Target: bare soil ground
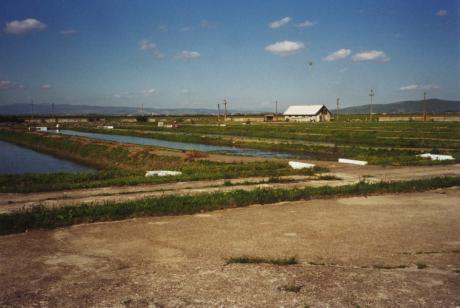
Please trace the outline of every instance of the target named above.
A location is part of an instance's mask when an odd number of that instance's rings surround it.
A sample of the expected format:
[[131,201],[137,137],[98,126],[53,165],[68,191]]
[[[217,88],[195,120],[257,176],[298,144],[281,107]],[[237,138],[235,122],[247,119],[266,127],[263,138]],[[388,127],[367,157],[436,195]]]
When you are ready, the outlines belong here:
[[[134,219],[116,222],[77,225],[67,228],[5,236],[0,237],[0,307],[64,307],[75,306],[114,307],[206,307],[213,306],[236,307],[353,307],[359,306],[384,307],[458,307],[460,303],[460,187],[413,194],[391,194],[378,196],[292,202],[225,210],[193,215]],[[298,265],[280,266],[265,264],[226,264],[226,258],[244,256],[272,258],[296,256],[301,261]]]
[[[309,176],[288,176],[280,178],[290,182],[272,183],[263,183],[270,179],[266,177],[257,177],[226,180],[198,181],[163,184],[116,187],[108,187],[88,189],[69,190],[53,192],[27,193],[0,193],[0,213],[6,213],[17,210],[30,208],[37,205],[53,207],[94,203],[93,204],[108,202],[114,203],[122,202],[150,197],[157,197],[167,195],[186,195],[237,190],[252,190],[258,188],[295,188],[309,186],[315,187],[328,185],[334,186],[354,184],[365,178],[367,182],[388,181],[398,181],[451,175],[460,176],[460,165],[450,165],[422,167],[391,167],[369,166],[353,166],[335,163],[314,162],[317,164],[328,167],[332,172],[327,174],[335,176],[341,180],[319,180]],[[230,182],[233,186],[225,186],[226,182]]]

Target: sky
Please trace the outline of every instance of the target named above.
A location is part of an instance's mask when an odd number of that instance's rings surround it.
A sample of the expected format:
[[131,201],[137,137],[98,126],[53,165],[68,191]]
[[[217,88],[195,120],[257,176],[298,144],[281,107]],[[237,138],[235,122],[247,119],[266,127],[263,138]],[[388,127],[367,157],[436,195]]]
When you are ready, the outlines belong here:
[[338,96],[343,107],[369,103],[370,88],[375,90],[374,103],[388,103],[403,100],[421,99],[425,91],[428,98],[460,100],[460,0],[424,0],[280,1],[198,0],[194,1],[88,0],[1,0],[0,8],[0,105],[24,103],[75,104],[164,108],[216,108],[224,99],[228,100],[230,109],[249,110],[273,110],[276,100],[280,109],[298,104],[324,104],[333,109]]

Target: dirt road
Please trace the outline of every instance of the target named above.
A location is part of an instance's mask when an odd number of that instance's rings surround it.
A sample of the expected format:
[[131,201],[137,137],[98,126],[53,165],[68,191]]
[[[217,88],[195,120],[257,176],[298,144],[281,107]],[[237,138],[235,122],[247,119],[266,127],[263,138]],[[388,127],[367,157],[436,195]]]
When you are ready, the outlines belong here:
[[[390,307],[457,307],[460,303],[460,187],[413,194],[402,194],[293,202],[218,211],[202,214],[171,217],[142,218],[117,222],[86,224],[48,231],[32,231],[27,233],[0,237],[0,306],[21,306],[64,307],[68,306],[185,307],[235,306],[242,307],[327,307],[385,306]],[[289,266],[278,266],[266,264],[225,264],[226,258],[244,256],[271,258],[297,256],[300,264]]]
[[[354,184],[365,178],[367,182],[389,181],[397,181],[426,178],[438,176],[460,176],[460,165],[435,166],[423,167],[392,167],[370,166],[353,166],[335,163],[314,162],[319,165],[328,167],[331,171],[328,175],[333,175],[341,180],[319,180],[314,177],[304,176],[288,176],[280,178],[290,182],[268,183],[269,177],[258,177],[222,180],[183,182],[165,184],[116,187],[108,187],[89,189],[68,190],[64,191],[35,193],[0,193],[0,213],[8,213],[16,210],[30,208],[37,205],[42,205],[48,207],[54,207],[84,204],[98,204],[107,202],[116,203],[145,198],[169,195],[186,195],[237,190],[252,190],[258,188],[295,188],[308,186],[315,187],[328,185],[333,186]],[[229,182],[232,186],[226,186]]]

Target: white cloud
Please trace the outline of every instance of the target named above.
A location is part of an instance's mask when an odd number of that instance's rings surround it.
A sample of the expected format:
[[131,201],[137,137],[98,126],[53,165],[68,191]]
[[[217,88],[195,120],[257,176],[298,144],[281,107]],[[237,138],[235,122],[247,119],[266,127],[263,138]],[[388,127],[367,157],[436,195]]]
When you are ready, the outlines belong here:
[[8,80],[0,80],[0,90],[20,89],[26,88],[25,87],[25,86],[21,84]]
[[153,88],[149,88],[151,89],[145,89],[147,90],[133,92],[127,91],[116,93],[112,96],[115,98],[120,99],[131,99],[140,97],[144,96],[147,97],[157,93],[157,90]]
[[157,92],[156,89],[152,88],[150,89],[144,90],[143,93],[145,96],[149,96]]
[[382,51],[372,50],[370,51],[366,51],[359,53],[353,55],[352,58],[353,61],[373,61],[386,62],[390,61],[390,58]]
[[117,93],[112,96],[115,98],[128,98],[128,99],[133,97],[133,93],[129,92],[119,92],[121,93]]
[[168,31],[168,27],[164,25],[162,25],[157,28],[162,32],[167,32]]
[[351,50],[349,49],[340,49],[330,54],[323,58],[324,61],[334,61],[344,59],[348,57],[351,53]]
[[204,20],[201,20],[200,25],[202,28],[208,28],[210,27],[210,23],[206,20],[202,19]]
[[62,35],[72,35],[77,33],[78,32],[74,29],[64,29],[66,30],[61,30],[60,33]]
[[188,89],[182,89],[181,92],[183,94],[188,94],[192,92]]
[[311,27],[315,25],[316,25],[317,22],[306,20],[304,22],[297,24],[297,27],[301,27],[305,28],[307,27]]
[[145,40],[140,41],[139,44],[141,50],[146,50],[155,49],[157,47],[156,44],[153,43],[149,41],[144,39]]
[[286,25],[291,21],[291,17],[285,17],[281,19],[270,23],[269,26],[272,29],[277,29]]
[[144,51],[152,50],[154,56],[159,59],[162,59],[166,56],[158,49],[156,44],[151,42],[148,40],[145,39],[139,42],[139,46],[140,50],[146,50]]
[[276,55],[282,56],[286,56],[294,54],[299,52],[306,47],[304,45],[302,42],[298,42],[290,41],[284,40],[286,41],[279,42],[266,46],[265,49],[266,51]]
[[183,50],[185,51],[178,52],[174,57],[175,59],[184,60],[190,60],[198,58],[201,56],[199,52],[195,51],[189,51]]
[[16,20],[9,22],[6,23],[4,30],[6,33],[15,35],[24,34],[29,32],[40,31],[44,30],[46,28],[46,24],[36,19],[30,18],[19,21],[20,20]]
[[424,85],[413,84],[409,85],[400,87],[400,90],[403,91],[424,90],[430,90],[437,89],[441,88],[437,85],[429,84]]
[[445,16],[448,14],[447,10],[443,9],[440,10],[436,12],[436,16],[442,16],[440,17]]
[[46,90],[51,88],[51,85],[49,84],[43,84],[41,87],[41,88]]
[[185,26],[181,28],[178,30],[181,32],[188,32],[192,30],[193,28],[189,26]]

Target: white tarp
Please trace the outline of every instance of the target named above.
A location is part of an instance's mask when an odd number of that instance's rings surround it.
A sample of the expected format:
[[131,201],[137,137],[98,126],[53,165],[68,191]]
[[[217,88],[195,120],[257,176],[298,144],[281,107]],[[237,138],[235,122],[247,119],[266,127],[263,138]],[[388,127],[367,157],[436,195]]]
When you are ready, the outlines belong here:
[[357,165],[361,165],[363,166],[368,164],[368,162],[367,161],[363,161],[350,159],[339,158],[338,161],[340,163],[353,164]]
[[454,160],[453,156],[449,155],[443,155],[427,153],[423,153],[425,154],[417,155],[418,156],[424,158],[430,158],[432,160]]
[[316,165],[313,164],[300,162],[293,161],[289,161],[289,163],[288,163],[293,169],[297,169],[312,168]]
[[157,170],[153,170],[155,171],[147,171],[145,175],[146,177],[153,176],[175,176],[180,175],[183,173],[179,171]]

